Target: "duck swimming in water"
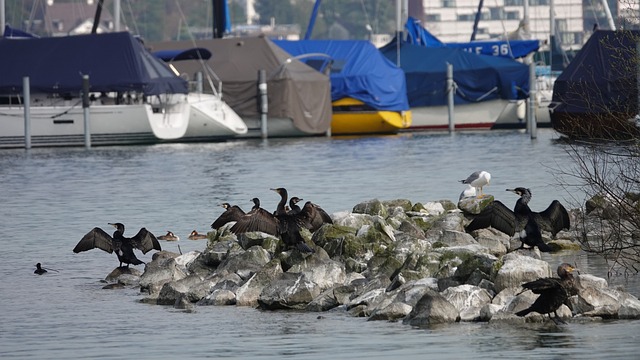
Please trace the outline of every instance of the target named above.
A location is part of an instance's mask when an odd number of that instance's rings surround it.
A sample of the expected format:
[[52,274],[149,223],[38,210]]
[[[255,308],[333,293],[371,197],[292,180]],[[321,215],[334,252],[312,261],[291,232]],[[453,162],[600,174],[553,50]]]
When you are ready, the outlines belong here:
[[208,236],[204,234],[200,234],[195,230],[193,230],[190,234],[188,238],[191,240],[195,240],[206,239],[207,237]]
[[136,248],[140,250],[145,254],[151,250],[161,250],[161,246],[155,236],[145,228],[141,228],[137,234],[131,238],[124,237],[125,226],[121,223],[108,223],[117,229],[112,236],[107,233],[103,230],[97,227],[94,228],[81,239],[73,250],[74,254],[96,248],[103,250],[109,253],[116,252],[121,268],[124,263],[128,269],[129,264],[138,265],[145,263],[138,259],[132,250]]
[[41,263],[37,263],[36,266],[36,271],[35,269],[34,274],[42,275],[43,274],[48,273],[46,272],[48,271],[41,267]]
[[158,236],[157,238],[158,240],[173,241],[179,241],[179,237],[172,232],[170,231],[166,231],[168,232],[164,235]]

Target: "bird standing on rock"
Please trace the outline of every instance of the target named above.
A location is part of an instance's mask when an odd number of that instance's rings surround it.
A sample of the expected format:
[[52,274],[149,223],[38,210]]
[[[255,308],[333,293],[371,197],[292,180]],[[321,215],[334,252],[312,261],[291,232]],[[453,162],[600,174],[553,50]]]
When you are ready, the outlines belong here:
[[109,253],[116,252],[121,268],[124,263],[128,269],[129,264],[138,265],[145,263],[135,256],[133,249],[136,248],[140,250],[145,254],[153,249],[157,250],[161,250],[161,246],[155,236],[145,228],[141,228],[137,234],[131,238],[124,237],[125,226],[121,223],[108,223],[117,229],[112,236],[96,226],[81,239],[73,250],[74,254],[96,248],[103,250]]
[[[578,293],[577,292],[575,281],[572,272],[578,270],[567,263],[562,263],[557,269],[558,278],[543,278],[523,284],[522,287],[527,290],[531,290],[534,293],[540,295],[529,308],[523,310],[516,313],[516,315],[522,317],[532,312],[536,312],[543,315],[546,314],[557,324],[558,322],[567,323],[558,317],[556,312],[562,304],[566,302],[568,298]],[[551,313],[554,313],[555,317],[551,318]]]
[[466,231],[470,232],[481,228],[492,227],[512,237],[517,232],[522,243],[521,248],[525,245],[532,247],[538,247],[540,251],[547,252],[553,250],[542,239],[541,230],[550,231],[553,238],[561,230],[570,228],[570,219],[566,210],[559,201],[555,200],[542,212],[538,213],[531,210],[528,205],[532,197],[530,189],[522,187],[518,187],[514,189],[505,189],[520,196],[515,205],[513,211],[506,207],[501,201],[495,200],[481,211],[478,215],[474,217],[470,224],[466,226]]
[[234,222],[241,218],[245,213],[241,208],[236,205],[231,205],[225,202],[220,205],[226,210],[211,224],[211,228],[215,230],[230,222]]
[[460,180],[461,183],[473,186],[476,190],[477,196],[479,198],[484,197],[483,191],[483,187],[489,185],[491,178],[491,174],[486,171],[476,171],[464,180]]

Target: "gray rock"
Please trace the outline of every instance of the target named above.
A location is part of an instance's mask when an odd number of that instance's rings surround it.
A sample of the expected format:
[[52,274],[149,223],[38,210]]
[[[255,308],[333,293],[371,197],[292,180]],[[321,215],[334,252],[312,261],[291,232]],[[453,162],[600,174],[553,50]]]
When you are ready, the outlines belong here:
[[260,269],[271,260],[270,254],[266,250],[259,246],[253,246],[245,251],[234,256],[226,258],[218,267],[218,271],[222,271],[224,270],[238,274],[242,279],[247,279]]
[[260,270],[257,272],[241,286],[240,286],[236,292],[236,304],[240,306],[258,306],[258,299],[264,288],[270,285],[272,281],[280,276],[283,272],[280,261],[274,259],[267,264]]
[[[202,283],[202,279],[196,275],[190,275],[178,280],[168,282],[164,284],[159,293],[157,300],[158,305],[174,305],[179,298],[184,297],[190,302],[196,302],[203,298],[209,294],[209,287],[202,289],[197,286]],[[197,288],[201,290],[198,292],[192,291]]]
[[408,315],[404,318],[403,323],[413,326],[422,327],[443,323],[452,323],[460,320],[459,314],[456,308],[439,293],[429,289],[424,296],[419,300]]
[[316,284],[306,279],[305,275],[301,273],[283,273],[268,286],[264,288],[258,299],[258,305],[263,309],[267,310],[290,309],[303,309],[315,298],[320,294],[320,287]]
[[207,296],[198,302],[197,301],[197,305],[212,305],[216,306],[231,305],[236,305],[236,298],[235,293],[229,290],[221,289],[216,289]]
[[182,270],[182,266],[178,265],[174,259],[180,255],[178,254],[162,251],[154,254],[153,257],[153,261],[147,264],[143,273],[140,278],[140,285],[141,291],[146,292],[152,295],[157,295],[165,283],[178,280],[186,277],[188,275]]
[[546,261],[540,260],[525,256],[520,255],[516,253],[510,253],[502,257],[502,265],[495,275],[494,283],[495,287],[498,292],[509,287],[517,287],[524,283],[545,277],[551,277],[553,273],[550,266]]
[[476,286],[468,285],[462,285],[455,287],[451,287],[442,292],[442,296],[450,302],[459,311],[461,321],[478,321],[481,317],[481,309],[486,305],[491,303],[492,297],[486,290]]
[[401,302],[394,302],[382,308],[374,310],[371,314],[368,319],[369,321],[378,320],[385,320],[390,321],[404,318],[411,312],[412,308],[411,306]]

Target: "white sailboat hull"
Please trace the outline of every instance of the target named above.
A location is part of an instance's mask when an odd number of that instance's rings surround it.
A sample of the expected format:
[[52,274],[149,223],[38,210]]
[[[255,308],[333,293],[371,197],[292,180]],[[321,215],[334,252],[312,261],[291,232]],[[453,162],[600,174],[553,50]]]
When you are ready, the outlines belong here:
[[[500,116],[504,116],[504,112],[509,110],[510,100],[497,99],[470,104],[458,105],[454,106],[454,124],[456,130],[489,130],[496,122]],[[423,107],[411,107],[412,123],[408,130],[437,130],[441,131],[449,129],[449,111],[447,106],[425,106]]]
[[213,140],[223,138],[229,138],[245,134],[248,132],[247,126],[237,113],[216,95],[199,93],[190,93],[188,96],[188,102],[191,107],[189,121],[189,125],[183,139],[185,141],[198,141]]
[[[91,145],[123,145],[153,143],[180,139],[185,135],[189,122],[190,108],[185,95],[172,95],[173,102],[160,107],[148,103],[130,104],[100,104],[100,100],[92,102],[89,108],[89,131],[91,135]],[[45,102],[36,102],[30,108],[30,124],[31,146],[83,146],[85,142],[85,112],[78,99],[60,101],[54,104],[40,105]],[[23,147],[25,143],[25,126],[24,107],[20,105],[1,105],[0,110],[0,148]]]

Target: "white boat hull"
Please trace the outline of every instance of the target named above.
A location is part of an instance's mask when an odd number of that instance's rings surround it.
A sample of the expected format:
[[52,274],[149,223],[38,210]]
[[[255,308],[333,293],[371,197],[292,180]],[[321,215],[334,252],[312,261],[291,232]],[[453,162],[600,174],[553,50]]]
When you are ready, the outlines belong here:
[[223,101],[215,95],[209,94],[190,93],[188,96],[188,101],[191,108],[188,128],[182,140],[187,141],[201,141],[231,138],[240,135],[246,134],[248,130],[244,121]]
[[[91,145],[123,145],[152,143],[180,139],[185,135],[189,123],[190,107],[183,94],[178,100],[173,95],[175,102],[161,108],[145,103],[135,104],[107,105],[99,104],[99,100],[93,102],[89,109],[89,131],[91,135]],[[30,110],[30,124],[31,146],[83,146],[85,142],[85,112],[78,99],[62,101],[54,105],[31,105]],[[0,109],[0,148],[19,147],[25,146],[25,126],[24,107],[19,105],[2,105]]]
[[[269,117],[267,120],[267,137],[270,138],[295,137],[303,137],[324,135],[327,133],[306,133],[296,128],[291,118],[283,118]],[[262,137],[261,128],[261,119],[254,117],[245,117],[243,121],[247,124],[248,130],[245,134],[238,135],[239,138],[258,138]]]
[[[454,106],[454,120],[455,130],[489,130],[503,113],[509,110],[509,100],[498,99],[470,104],[458,105]],[[430,130],[443,131],[449,129],[449,111],[447,106],[426,106],[424,107],[411,107],[412,123],[408,130]]]

